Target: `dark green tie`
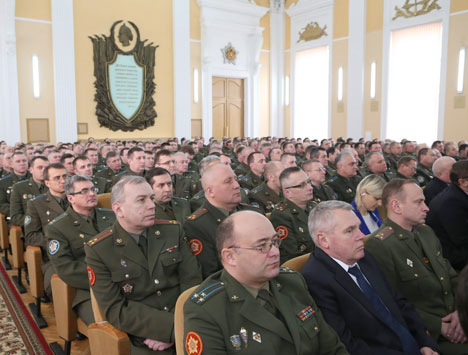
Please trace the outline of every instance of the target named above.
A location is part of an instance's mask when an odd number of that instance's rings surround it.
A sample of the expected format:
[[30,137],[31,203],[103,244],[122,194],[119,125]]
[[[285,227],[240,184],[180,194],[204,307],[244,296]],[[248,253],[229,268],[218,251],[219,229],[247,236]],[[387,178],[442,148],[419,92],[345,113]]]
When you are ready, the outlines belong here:
[[140,235],[139,238],[138,244],[145,257],[147,257],[147,247],[148,249],[147,243],[147,239],[144,235]]
[[68,207],[68,201],[66,197],[65,198],[61,198],[59,203],[63,210],[65,211]]
[[270,293],[270,292],[265,289],[260,289],[258,292],[257,298],[258,298],[264,301],[264,303],[263,307],[268,311],[274,315],[276,318],[277,316],[277,309]]

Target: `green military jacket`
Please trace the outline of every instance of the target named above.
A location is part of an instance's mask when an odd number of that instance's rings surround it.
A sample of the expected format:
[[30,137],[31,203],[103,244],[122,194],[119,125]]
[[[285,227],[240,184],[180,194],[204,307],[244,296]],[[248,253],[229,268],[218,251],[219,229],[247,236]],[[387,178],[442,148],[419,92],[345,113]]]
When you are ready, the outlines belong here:
[[360,176],[355,176],[350,178],[346,178],[338,174],[335,175],[325,183],[334,190],[333,191],[337,194],[339,200],[341,200],[350,203],[354,200],[357,186],[361,180]]
[[[185,233],[188,239],[194,255],[196,255],[199,262],[201,264],[203,277],[204,278],[221,269],[222,265],[216,247],[216,230],[218,226],[227,216],[219,209],[207,201],[205,201],[201,208],[188,217],[184,225]],[[240,203],[232,213],[243,210],[252,210],[264,214],[261,210],[250,205]]]
[[96,176],[92,176],[91,179],[94,185],[94,186],[98,188],[98,194],[101,194],[110,192],[111,188],[111,182],[105,178]]
[[453,344],[446,342],[449,347],[453,346],[462,348],[463,351],[448,352],[444,351],[444,342],[441,335],[441,319],[455,310],[455,295],[458,279],[457,274],[450,264],[448,260],[443,257],[442,250],[439,240],[431,228],[424,224],[413,228],[412,232],[404,229],[391,220],[387,218],[380,228],[370,235],[365,245],[366,249],[373,255],[392,284],[398,291],[414,305],[429,331],[431,336],[437,341],[443,353],[458,354],[468,354],[468,344]]
[[325,167],[326,171],[326,180],[328,180],[335,175],[336,175],[336,170],[331,167],[328,165]]
[[388,163],[388,167],[390,171],[396,172],[399,159],[403,156],[400,155],[396,156],[392,154],[388,154],[386,162]]
[[416,174],[413,177],[414,180],[416,180],[419,186],[424,187],[432,180],[434,176],[431,168],[429,168],[419,163],[418,162]]
[[261,209],[266,213],[271,213],[274,209],[276,205],[282,201],[282,195],[280,192],[279,194],[268,186],[266,181],[259,186],[253,189],[250,193],[250,199],[258,204],[260,209]]
[[[206,200],[204,191],[202,189],[198,192],[189,200],[192,212],[193,211],[195,211],[202,207]],[[249,190],[241,188],[240,190],[241,198],[241,203],[248,204],[250,203],[249,194]]]
[[337,200],[337,195],[333,190],[332,188],[323,183],[324,184],[322,184],[318,186],[313,185],[313,201],[317,203],[319,203],[323,201],[333,200]]
[[359,168],[360,174],[363,177],[365,177],[372,174],[377,175],[384,179],[386,183],[387,182],[388,182],[394,178],[395,178],[395,174],[389,171],[387,171],[382,174],[374,174],[368,167],[364,167],[360,169]]
[[172,197],[170,204],[170,211],[160,205],[155,203],[155,213],[156,219],[171,220],[177,220],[182,226],[185,222],[187,217],[191,215],[190,203],[185,199],[177,197]]
[[77,292],[73,301],[73,307],[86,300],[90,300],[89,285],[85,260],[84,245],[96,235],[111,226],[115,220],[115,215],[112,210],[100,208],[95,208],[95,223],[98,229],[96,230],[94,225],[89,223],[74,211],[71,206],[64,213],[50,222],[45,229],[45,234],[48,244],[48,255],[55,270],[61,279],[70,286],[76,288]]
[[11,224],[14,225],[23,226],[26,212],[27,208],[27,202],[32,199],[46,192],[47,192],[48,188],[44,185],[39,188],[31,177],[30,179],[21,181],[14,184],[10,196],[10,212]]
[[300,274],[289,268],[280,268],[279,274],[269,282],[269,288],[277,304],[278,309],[285,321],[283,322],[265,309],[259,301],[225,270],[218,271],[203,282],[186,302],[184,306],[185,354],[207,354],[211,355],[232,354],[304,355],[309,354],[349,354],[335,332],[324,320],[320,310],[310,295],[304,280]]
[[263,176],[258,177],[260,176],[255,175],[252,171],[249,171],[248,174],[240,176],[239,177],[238,181],[241,187],[246,189],[251,190],[262,184],[265,180]]
[[[128,333],[132,342],[131,353],[152,353],[143,343],[144,339],[149,338],[168,343],[174,341],[173,329],[175,304],[181,292],[201,282],[200,267],[192,253],[179,223],[175,221],[156,220],[154,225],[146,229],[147,247],[147,258],[133,238],[116,221],[114,225],[89,241],[85,247],[89,281],[98,302],[108,321],[115,327]],[[157,354],[175,354],[175,350],[172,348]]]
[[313,242],[308,230],[308,216],[310,211],[316,206],[316,202],[310,202],[305,210],[299,207],[291,201],[285,198],[282,203],[276,206],[271,215],[270,220],[283,243],[280,246],[280,258],[282,263],[295,257],[309,253],[315,249],[315,245]]
[[8,175],[0,179],[0,213],[4,213],[5,217],[10,217],[10,202],[11,194],[13,187],[13,185],[20,181],[28,179],[31,177],[29,170],[24,177],[21,177],[12,172]]
[[249,166],[244,163],[240,163],[234,170],[234,173],[238,176],[243,175],[247,175],[250,170]]
[[49,192],[38,196],[28,202],[24,224],[24,229],[26,245],[39,246],[44,250],[43,255],[47,260],[47,241],[44,234],[47,224],[60,215],[65,212],[57,201]]
[[198,189],[197,182],[186,176],[178,174],[174,174],[172,177],[174,189],[174,196],[183,198],[188,200],[189,199],[196,194],[196,192]]
[[125,168],[124,170],[123,168],[118,171],[115,171],[107,167],[106,167],[101,170],[95,173],[94,176],[97,177],[101,177],[106,179],[112,181],[115,175],[125,172]]

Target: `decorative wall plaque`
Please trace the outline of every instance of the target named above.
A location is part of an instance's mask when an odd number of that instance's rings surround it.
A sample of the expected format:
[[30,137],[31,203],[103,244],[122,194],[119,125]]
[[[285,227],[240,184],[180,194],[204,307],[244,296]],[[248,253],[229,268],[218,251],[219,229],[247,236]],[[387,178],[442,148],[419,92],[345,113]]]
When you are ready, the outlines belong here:
[[395,6],[395,14],[392,20],[394,20],[400,17],[409,18],[418,16],[426,14],[432,11],[441,9],[438,3],[438,0],[406,0],[404,5],[400,8],[397,6]]
[[232,45],[230,41],[225,47],[221,49],[221,51],[223,55],[224,60],[224,64],[228,63],[231,64],[235,65],[236,63],[237,56],[239,53]]
[[319,26],[318,22],[315,21],[310,23],[303,29],[302,28],[302,32],[299,32],[299,40],[296,42],[298,43],[302,40],[306,42],[313,40],[318,39],[324,36],[327,36],[326,30],[327,26],[325,24],[323,28]]
[[121,130],[125,131],[142,130],[150,126],[154,125],[157,114],[154,109],[155,103],[153,96],[155,89],[154,77],[155,51],[158,46],[152,43],[146,44],[147,40],[141,41],[139,30],[133,22],[119,20],[112,25],[109,38],[105,35],[89,37],[93,44],[94,74],[96,79],[94,83],[95,88],[96,114],[100,124],[114,131]]

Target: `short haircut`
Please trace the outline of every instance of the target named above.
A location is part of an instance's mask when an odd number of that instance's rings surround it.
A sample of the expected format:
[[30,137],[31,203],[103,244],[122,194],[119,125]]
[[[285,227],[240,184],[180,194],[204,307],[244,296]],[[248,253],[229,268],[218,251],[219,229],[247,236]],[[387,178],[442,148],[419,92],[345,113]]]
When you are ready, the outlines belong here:
[[250,153],[247,159],[247,165],[251,166],[249,165],[254,162],[255,153],[256,154],[262,154],[261,152],[255,151],[251,153]]
[[368,153],[365,158],[365,166],[369,166],[369,163],[372,158],[373,157],[377,155],[381,156],[382,158],[383,156],[383,154],[382,153],[377,151],[373,151],[373,152]]
[[88,181],[92,183],[93,183],[90,177],[83,175],[82,175],[76,174],[78,175],[74,175],[68,178],[65,184],[65,194],[68,195],[75,192],[74,185],[74,183],[84,181]]
[[286,157],[290,156],[295,158],[295,155],[291,153],[284,153],[281,155],[281,159],[279,160],[283,161]]
[[144,177],[139,176],[135,176],[127,175],[128,176],[124,176],[113,186],[111,194],[111,204],[117,202],[121,203],[125,201],[125,198],[124,189],[126,185],[132,185],[147,184],[147,182]]
[[373,141],[369,143],[368,148],[370,150],[372,150],[372,146],[375,145],[379,145],[380,147],[380,143],[376,141]]
[[233,214],[222,221],[222,223],[217,227],[216,232],[216,247],[218,254],[221,260],[221,252],[224,247],[233,244],[234,239],[234,227],[235,227],[233,219]]
[[[439,177],[442,172],[447,168],[449,163],[451,162],[455,162],[455,159],[451,157],[445,156],[437,159],[432,166],[432,170],[433,174],[437,177]],[[453,165],[453,163],[452,163],[450,169]]]
[[[120,156],[123,156],[125,151],[127,151],[130,149],[126,147],[125,147],[123,148],[122,148],[120,152]],[[128,158],[128,155],[127,156]]]
[[339,163],[347,156],[351,157],[354,161],[354,157],[353,154],[349,151],[341,151],[337,156],[335,160],[335,164],[337,167]]
[[308,220],[308,226],[309,232],[315,245],[318,246],[317,240],[316,238],[318,231],[323,231],[321,230],[329,231],[334,228],[333,223],[333,211],[338,209],[351,211],[353,210],[352,206],[348,203],[342,201],[334,200],[329,201],[325,201],[320,203],[310,212]]
[[459,186],[459,182],[458,181],[459,179],[468,178],[468,160],[460,160],[462,161],[455,162],[452,167],[450,173],[450,179],[453,184],[457,186]]
[[189,154],[190,155],[195,155],[195,152],[193,148],[189,145],[183,145],[180,149],[179,151],[183,153]]
[[77,162],[80,161],[89,161],[89,158],[87,156],[83,155],[78,155],[80,156],[75,157],[73,161],[73,166],[76,167]]
[[61,169],[66,170],[62,163],[53,163],[51,164],[49,164],[46,168],[45,166],[44,173],[44,180],[49,180],[49,170],[52,169]]
[[382,202],[384,206],[388,208],[388,205],[392,197],[399,195],[399,198],[403,198],[406,196],[402,194],[404,186],[410,184],[415,184],[417,185],[415,181],[410,179],[406,179],[396,178],[387,183],[384,188],[382,194]]
[[66,159],[72,158],[73,160],[74,158],[74,156],[72,154],[68,153],[67,153],[63,155],[62,156],[60,160],[60,163],[64,164]]
[[459,147],[459,151],[460,153],[468,148],[468,144],[463,143],[463,145],[462,143]]
[[355,202],[357,207],[359,208],[364,206],[362,202],[361,194],[365,189],[368,194],[373,196],[380,197],[382,196],[384,185],[385,187],[385,180],[379,176],[374,174],[367,175],[363,180],[361,180],[356,189]]
[[211,165],[215,162],[220,163],[221,161],[220,157],[211,154],[202,159],[199,164],[199,169],[200,175],[203,175],[207,168],[207,167]]
[[134,147],[129,149],[127,156],[127,159],[131,159],[133,156],[135,152],[144,152],[144,150],[140,147],[136,146]]
[[110,159],[115,157],[119,157],[120,156],[116,153],[118,152],[113,151],[109,151],[106,156],[105,158],[106,162]]
[[168,175],[170,178],[171,176],[168,170],[165,169],[160,167],[154,167],[145,174],[145,178],[148,183],[152,186],[154,182],[154,177],[164,175]]
[[421,159],[423,155],[426,156],[429,150],[429,148],[423,148],[419,150],[417,157],[417,161],[420,162],[421,162]]
[[320,163],[320,164],[322,163],[318,160],[314,159],[309,159],[302,163],[302,168],[304,171],[308,169],[310,165],[311,165],[315,163]]
[[[99,151],[95,148],[88,148],[82,153],[87,156],[88,153],[92,151],[94,151],[98,152]],[[51,151],[50,153],[54,152],[55,151]]]
[[172,156],[173,154],[173,152],[167,149],[162,149],[155,153],[155,164],[158,164],[161,157],[162,156]]
[[273,151],[277,150],[281,151],[281,149],[277,147],[275,147],[271,149],[269,153],[269,157],[268,157],[271,161],[271,158]]
[[397,169],[398,169],[403,165],[407,165],[412,161],[413,161],[417,162],[415,158],[410,156],[405,156],[401,158],[400,158],[397,163]]
[[431,148],[434,149],[438,147],[436,146],[442,143],[440,140],[437,140],[432,143]]
[[31,159],[30,163],[30,167],[33,167],[35,165],[35,161],[38,160],[42,160],[46,162],[48,162],[48,159],[46,157],[42,156],[38,155],[40,156],[35,156]]
[[280,175],[280,180],[281,188],[284,188],[285,186],[286,181],[291,175],[292,174],[303,171],[301,168],[297,167],[287,167],[289,168],[284,169]]
[[326,150],[327,153],[327,157],[328,156],[335,154],[336,149],[335,147],[331,147]]
[[13,159],[13,157],[17,155],[24,155],[26,158],[26,154],[23,151],[19,150],[17,150],[13,152],[11,156],[12,161]]

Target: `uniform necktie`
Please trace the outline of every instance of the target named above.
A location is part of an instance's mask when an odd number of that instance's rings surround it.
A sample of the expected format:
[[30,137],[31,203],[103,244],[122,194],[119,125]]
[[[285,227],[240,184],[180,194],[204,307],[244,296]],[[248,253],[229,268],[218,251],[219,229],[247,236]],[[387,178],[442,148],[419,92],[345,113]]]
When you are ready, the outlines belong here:
[[65,211],[68,207],[68,200],[66,198],[65,196],[65,198],[61,198],[59,203],[63,210]]
[[414,338],[406,327],[399,323],[393,316],[383,303],[371,285],[367,282],[358,266],[356,265],[353,267],[348,269],[348,272],[352,275],[356,277],[359,286],[364,294],[369,300],[374,308],[385,322],[399,337],[403,347],[405,354],[420,354],[419,348]]
[[147,257],[147,247],[148,249],[147,243],[147,239],[144,235],[140,235],[139,238],[138,244],[145,257]]
[[267,311],[271,313],[275,316],[277,316],[277,309],[272,299],[272,297],[270,293],[265,289],[260,289],[258,292],[257,298],[258,298],[264,301],[264,305],[263,306]]

